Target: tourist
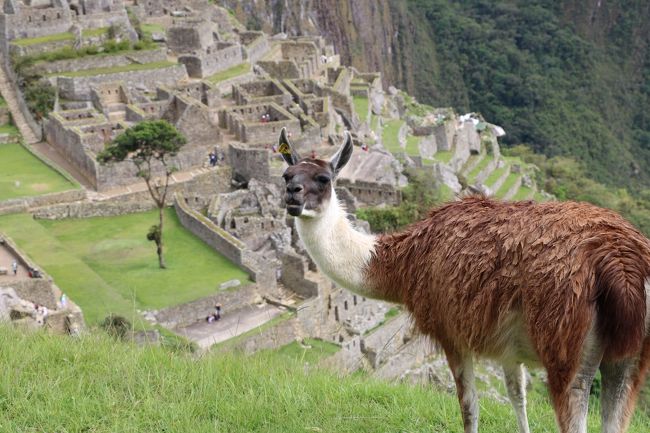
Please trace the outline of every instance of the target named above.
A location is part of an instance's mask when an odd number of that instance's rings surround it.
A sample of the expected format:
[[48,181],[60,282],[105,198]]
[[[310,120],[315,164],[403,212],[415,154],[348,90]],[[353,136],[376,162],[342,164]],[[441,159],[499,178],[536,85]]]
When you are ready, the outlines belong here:
[[221,319],[221,304],[216,304],[214,308],[215,308],[215,313],[211,314],[206,317],[206,320],[208,323],[212,323]]
[[67,306],[67,295],[64,293],[63,293],[60,298],[60,304],[61,308],[66,308]]
[[217,157],[215,153],[214,152],[210,152],[209,155],[209,162],[211,167],[212,167],[216,166],[217,162]]
[[16,260],[13,260],[12,264],[12,268],[14,276],[18,275],[17,274],[18,265]]

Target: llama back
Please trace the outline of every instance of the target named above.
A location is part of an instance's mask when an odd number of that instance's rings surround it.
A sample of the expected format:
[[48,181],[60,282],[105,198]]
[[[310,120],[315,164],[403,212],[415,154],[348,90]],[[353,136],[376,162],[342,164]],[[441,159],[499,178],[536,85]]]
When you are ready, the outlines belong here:
[[639,352],[644,334],[646,308],[644,281],[650,274],[650,247],[646,238],[616,213],[583,203],[561,202],[538,204],[531,202],[499,202],[477,196],[435,208],[426,219],[413,225],[400,234],[383,236],[378,239],[375,255],[368,268],[367,277],[388,299],[401,300],[408,306],[422,330],[436,339],[465,342],[465,349],[487,354],[500,351],[497,335],[501,325],[520,313],[535,347],[557,347],[557,361],[570,357],[570,351],[581,346],[596,316],[600,334],[609,354]]

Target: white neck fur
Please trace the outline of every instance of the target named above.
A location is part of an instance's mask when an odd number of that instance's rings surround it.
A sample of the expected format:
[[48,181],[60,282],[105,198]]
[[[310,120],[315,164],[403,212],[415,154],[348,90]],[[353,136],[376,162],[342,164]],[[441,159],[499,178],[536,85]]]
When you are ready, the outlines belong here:
[[321,214],[307,213],[302,213],[306,216],[296,219],[296,227],[299,235],[304,244],[307,251],[322,272],[339,285],[363,296],[373,297],[363,278],[363,273],[369,261],[374,250],[375,236],[365,234],[353,229],[342,206],[338,201],[333,188],[331,198],[326,208]]

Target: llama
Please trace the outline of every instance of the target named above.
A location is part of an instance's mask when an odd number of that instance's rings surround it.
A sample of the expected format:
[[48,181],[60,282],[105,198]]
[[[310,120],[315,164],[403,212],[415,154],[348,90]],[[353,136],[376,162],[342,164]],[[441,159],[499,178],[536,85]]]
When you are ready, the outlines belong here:
[[478,432],[478,405],[473,368],[474,357],[492,358],[502,364],[508,396],[513,404],[520,433],[529,433],[523,364],[544,367],[548,374],[548,386],[560,431],[585,433],[589,391],[598,368],[602,376],[602,433],[625,433],[650,361],[650,241],[616,213],[584,203],[566,202],[505,202],[473,196],[432,209],[428,217],[398,233],[374,236],[354,231],[336,197],[333,181],[351,157],[353,148],[350,135],[329,161],[300,157],[281,130],[278,149],[289,166],[283,174],[286,185],[285,201],[288,213],[296,218],[296,229],[309,255],[322,271],[337,284],[363,296],[404,304],[412,315],[418,329],[441,345],[455,380],[465,433]]

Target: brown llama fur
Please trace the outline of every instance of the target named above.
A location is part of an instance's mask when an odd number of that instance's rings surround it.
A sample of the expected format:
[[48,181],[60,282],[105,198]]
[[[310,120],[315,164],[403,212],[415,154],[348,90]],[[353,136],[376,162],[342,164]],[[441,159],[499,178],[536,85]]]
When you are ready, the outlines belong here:
[[[613,361],[639,354],[644,341],[646,308],[644,281],[650,274],[650,243],[646,237],[616,213],[586,203],[564,202],[504,202],[478,197],[471,197],[433,209],[427,218],[398,233],[379,236],[374,254],[366,269],[366,277],[372,286],[384,299],[406,304],[420,330],[440,343],[447,354],[475,353],[497,358],[502,355],[505,343],[498,333],[514,313],[521,315],[533,347],[534,355],[549,372],[549,386],[553,395],[562,395],[580,367],[581,350],[594,319],[604,350],[603,359]],[[637,382],[642,382],[650,355],[650,345],[646,340]],[[634,384],[635,393],[642,384]]]
[[563,202],[504,202],[474,195],[433,209],[428,217],[398,233],[375,236],[354,231],[336,197],[334,181],[353,153],[352,137],[346,132],[344,143],[329,161],[301,158],[291,145],[283,128],[278,149],[289,166],[282,175],[286,183],[285,202],[289,214],[297,218],[295,228],[312,259],[326,275],[341,286],[366,296],[405,304],[419,329],[442,346],[455,379],[465,433],[478,433],[479,410],[472,359],[476,356],[493,358],[502,364],[507,392],[515,411],[520,433],[529,433],[522,364],[541,365],[547,369],[549,389],[561,433],[586,433],[589,392],[595,374],[600,367],[602,381],[601,398],[602,433],[625,432],[650,363],[650,299],[650,241],[616,213],[585,203]]

